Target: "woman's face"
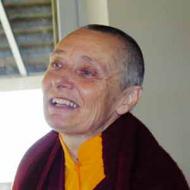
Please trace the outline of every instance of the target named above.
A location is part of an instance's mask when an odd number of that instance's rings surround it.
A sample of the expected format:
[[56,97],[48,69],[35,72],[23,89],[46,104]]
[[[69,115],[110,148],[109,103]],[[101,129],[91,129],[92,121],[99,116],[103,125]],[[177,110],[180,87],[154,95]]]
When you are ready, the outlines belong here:
[[50,58],[50,63],[43,80],[44,108],[45,116],[48,123],[59,132],[70,134],[78,134],[91,135],[100,132],[111,123],[109,122],[115,119],[115,110],[121,93],[120,84],[120,67],[117,66],[116,60],[116,48],[119,47],[120,43],[118,39],[109,35],[85,29],[81,29],[68,36],[57,45]]

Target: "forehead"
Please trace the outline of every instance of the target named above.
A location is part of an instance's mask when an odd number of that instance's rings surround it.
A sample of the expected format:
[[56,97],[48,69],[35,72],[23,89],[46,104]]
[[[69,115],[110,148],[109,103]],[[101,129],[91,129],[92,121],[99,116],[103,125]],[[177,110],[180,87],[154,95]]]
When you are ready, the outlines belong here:
[[87,29],[80,29],[78,30],[73,32],[67,36],[59,43],[57,44],[60,46],[64,44],[67,45],[65,44],[69,43],[73,45],[81,44],[85,46],[91,45],[99,47],[99,48],[104,47],[104,48],[107,47],[114,48],[120,43],[117,37],[114,36],[106,33],[95,31]]
[[71,51],[77,53],[81,52],[88,54],[89,56],[93,56],[96,58],[105,57],[116,56],[116,51],[119,45],[119,40],[115,37],[108,34],[103,33],[85,29],[80,29],[70,34],[65,38],[58,43],[55,49],[56,50],[62,50],[66,52],[64,53],[70,52],[71,54]]
[[85,29],[80,29],[70,34],[58,43],[55,48],[53,52],[53,55],[67,55],[82,56],[85,60],[90,59],[109,64],[111,66],[113,66],[112,63],[115,63],[117,59],[118,55],[118,50],[121,46],[121,42],[119,41],[117,37],[112,36],[112,35],[94,31]]

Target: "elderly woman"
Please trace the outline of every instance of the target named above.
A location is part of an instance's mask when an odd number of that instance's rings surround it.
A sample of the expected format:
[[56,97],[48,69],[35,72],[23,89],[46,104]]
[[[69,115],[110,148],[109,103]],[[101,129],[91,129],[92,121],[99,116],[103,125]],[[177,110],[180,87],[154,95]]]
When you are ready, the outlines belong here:
[[50,57],[50,64],[45,75],[43,80],[44,108],[45,116],[48,123],[54,130],[45,136],[32,146],[25,155],[18,169],[12,190],[114,190],[189,190],[183,175],[177,165],[163,149],[159,145],[152,135],[144,125],[129,112],[137,103],[141,95],[144,69],[143,55],[137,43],[127,34],[115,28],[101,25],[88,25],[73,32],[60,41],[55,48]]

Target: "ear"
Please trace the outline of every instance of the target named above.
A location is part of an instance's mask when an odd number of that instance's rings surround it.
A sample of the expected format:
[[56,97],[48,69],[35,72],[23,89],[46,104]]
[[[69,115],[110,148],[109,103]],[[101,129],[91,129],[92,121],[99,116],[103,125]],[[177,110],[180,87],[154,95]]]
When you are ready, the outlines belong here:
[[138,102],[141,96],[142,92],[142,87],[140,86],[133,86],[128,88],[127,88],[123,90],[122,95],[122,97],[121,97],[118,105],[116,109],[117,114],[120,115],[124,114],[131,110]]

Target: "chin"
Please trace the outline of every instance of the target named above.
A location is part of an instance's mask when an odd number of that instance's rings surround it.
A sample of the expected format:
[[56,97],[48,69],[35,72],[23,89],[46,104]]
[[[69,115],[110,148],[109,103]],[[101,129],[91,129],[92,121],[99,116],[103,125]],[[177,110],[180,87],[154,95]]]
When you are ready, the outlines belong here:
[[49,126],[54,130],[58,132],[65,133],[66,131],[70,131],[68,129],[68,127],[63,126],[56,123],[57,124],[50,122],[48,122]]
[[73,130],[70,129],[72,128],[71,125],[67,124],[66,123],[65,121],[63,126],[63,121],[53,120],[46,120],[49,126],[53,129],[58,132],[65,133],[72,133]]

